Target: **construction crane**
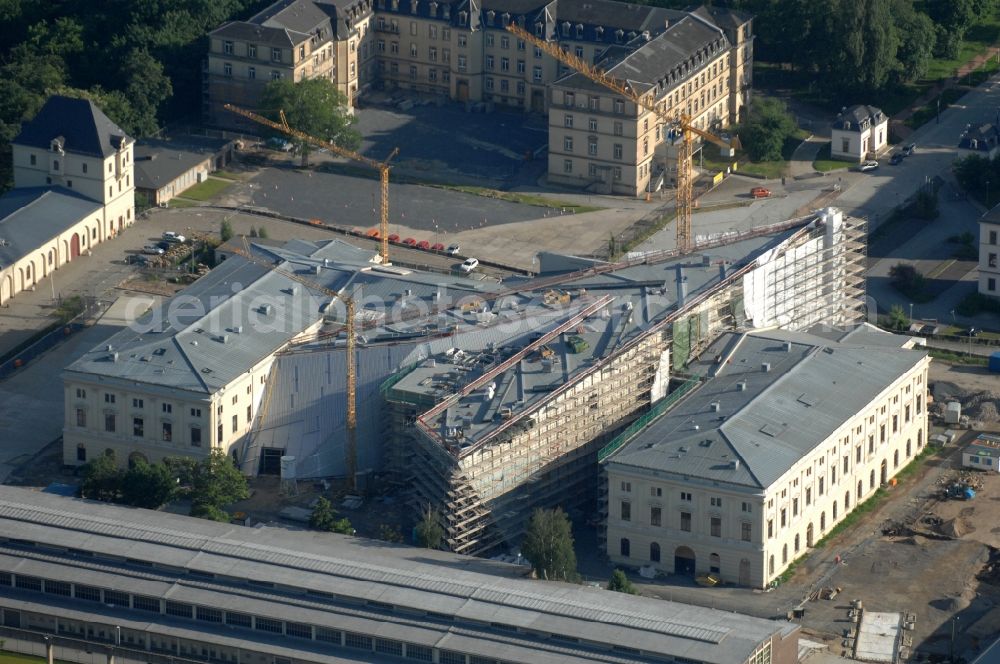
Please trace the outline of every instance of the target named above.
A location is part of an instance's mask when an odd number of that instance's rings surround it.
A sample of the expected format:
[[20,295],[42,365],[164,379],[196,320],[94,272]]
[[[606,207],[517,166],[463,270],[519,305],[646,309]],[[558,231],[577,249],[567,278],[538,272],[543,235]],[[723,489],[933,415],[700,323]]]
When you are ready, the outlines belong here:
[[346,318],[345,325],[346,335],[347,394],[346,401],[346,443],[345,448],[348,489],[352,491],[356,488],[357,460],[356,366],[355,350],[356,346],[355,319],[355,303],[352,297],[340,293],[292,272],[277,267],[274,263],[258,257],[252,253],[247,239],[244,235],[242,248],[234,248],[233,251],[252,263],[274,272],[314,290],[340,300],[345,304]]
[[225,109],[258,123],[312,145],[327,149],[341,156],[365,164],[379,172],[381,197],[380,222],[380,257],[383,265],[389,265],[388,223],[389,215],[389,194],[388,190],[390,166],[388,162],[398,154],[398,148],[393,149],[384,161],[378,161],[337,145],[331,142],[313,136],[289,126],[283,110],[279,111],[280,122],[276,122],[254,112],[229,104],[224,104]]
[[692,210],[693,206],[692,183],[692,169],[693,135],[697,135],[717,145],[729,149],[731,145],[717,136],[692,125],[690,116],[682,113],[672,116],[633,89],[629,83],[614,78],[606,72],[571,53],[562,50],[558,44],[537,37],[514,23],[509,23],[506,29],[520,39],[530,43],[563,64],[575,70],[595,82],[613,91],[654,114],[666,124],[679,126],[682,135],[677,154],[676,197],[676,240],[678,251],[684,255],[692,250]]

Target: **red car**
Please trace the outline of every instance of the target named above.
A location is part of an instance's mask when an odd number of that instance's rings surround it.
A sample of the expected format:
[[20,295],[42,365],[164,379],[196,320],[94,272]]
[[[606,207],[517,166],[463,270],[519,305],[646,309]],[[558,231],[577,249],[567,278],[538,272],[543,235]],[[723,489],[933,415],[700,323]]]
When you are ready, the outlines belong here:
[[376,239],[380,237],[380,233],[378,229],[371,229],[366,232],[366,236],[370,238],[374,238]]
[[446,246],[442,243],[439,242],[432,245],[431,248],[432,251],[444,251]]
[[414,246],[418,243],[417,242],[414,238],[410,237],[409,237],[402,241],[402,244],[409,246]]
[[754,199],[770,197],[771,193],[769,190],[763,187],[755,187],[751,189],[750,194]]
[[416,243],[416,248],[424,250],[430,250],[431,246],[428,240],[422,240]]
[[401,237],[397,234],[393,233],[388,236],[388,240],[391,242],[399,242],[400,238]]

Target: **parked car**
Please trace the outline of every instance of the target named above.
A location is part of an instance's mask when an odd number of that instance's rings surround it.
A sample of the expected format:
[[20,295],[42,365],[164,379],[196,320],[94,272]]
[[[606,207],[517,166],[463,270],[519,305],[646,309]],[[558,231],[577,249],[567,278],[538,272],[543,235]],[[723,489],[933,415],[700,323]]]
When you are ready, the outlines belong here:
[[912,155],[915,151],[916,147],[915,143],[910,143],[903,148],[902,153],[904,156],[908,156]]
[[402,244],[412,247],[416,245],[417,241],[413,238],[411,237],[410,237],[403,239]]
[[861,172],[868,172],[876,170],[879,166],[879,162],[875,160],[870,160],[865,162],[858,167]]
[[763,187],[754,187],[750,190],[750,194],[754,199],[765,198],[769,197],[771,194],[770,190]]
[[134,264],[142,266],[147,265],[149,261],[145,255],[141,254],[128,254],[125,260],[126,264]]
[[904,158],[904,154],[900,152],[895,152],[897,153],[893,153],[889,161],[890,165],[897,165],[901,163]]
[[416,248],[426,250],[430,250],[431,246],[430,242],[426,240],[422,240],[416,243]]
[[471,257],[465,260],[460,266],[460,270],[465,273],[469,273],[478,267],[479,263],[478,259]]
[[979,336],[980,330],[974,327],[969,327],[963,334],[968,337],[974,338]]
[[448,256],[454,256],[458,254],[461,250],[460,245],[456,244],[452,244],[447,247],[446,252]]
[[166,241],[161,240],[154,244],[165,252],[169,250],[172,245]]
[[278,137],[272,137],[266,140],[266,146],[277,151],[289,152],[294,149],[294,145],[288,141]]
[[388,241],[393,242],[399,242],[400,238],[401,237],[397,234],[393,233],[388,236]]
[[143,254],[155,255],[159,256],[165,253],[163,249],[156,245],[145,245],[142,249]]
[[167,231],[163,233],[162,238],[165,241],[171,243],[184,243],[186,240],[185,236],[175,232],[171,231]]
[[370,229],[366,232],[366,236],[370,238],[378,239],[380,236],[380,231],[377,229]]
[[445,251],[445,246],[443,243],[437,242],[439,243],[434,243],[431,247],[432,252],[433,251]]

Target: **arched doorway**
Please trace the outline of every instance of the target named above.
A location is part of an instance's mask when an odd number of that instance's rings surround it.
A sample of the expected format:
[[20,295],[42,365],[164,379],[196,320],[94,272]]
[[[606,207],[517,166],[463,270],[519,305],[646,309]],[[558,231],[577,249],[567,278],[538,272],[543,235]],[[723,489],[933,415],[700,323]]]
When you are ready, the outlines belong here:
[[905,450],[906,454],[906,458],[910,457],[912,453],[911,448],[912,441],[909,438],[906,443],[906,447]]
[[873,468],[870,472],[870,490],[874,490],[875,486],[875,472]]
[[783,565],[787,564],[788,560],[788,548],[787,544],[784,544],[782,550],[782,563]]
[[849,491],[845,491],[844,501],[845,505],[845,512],[849,510],[850,508],[850,495]]
[[148,465],[148,460],[146,456],[142,453],[138,451],[133,451],[128,458],[128,466],[130,469],[140,464],[144,464]]
[[880,484],[884,486],[887,482],[887,460],[883,459],[881,463],[881,467]]
[[834,501],[832,508],[832,520],[836,520],[838,516],[838,505],[836,501]]
[[4,304],[12,297],[13,291],[13,279],[11,274],[5,274],[0,281],[0,304]]
[[899,467],[899,451],[897,450],[895,451],[894,452],[894,469]]
[[80,236],[78,233],[74,233],[72,237],[69,250],[69,254],[70,260],[74,259],[79,256],[80,252]]
[[857,498],[860,502],[863,496],[863,482],[859,479],[857,486]]
[[710,553],[710,573],[720,574],[721,570],[721,561],[720,556],[716,553]]
[[751,585],[750,574],[750,560],[743,558],[739,564],[739,576],[738,581],[740,585],[747,586]]
[[674,572],[678,574],[693,576],[696,570],[696,559],[694,551],[686,546],[679,546],[675,551]]
[[918,430],[917,437],[917,447],[919,450],[922,446],[922,430]]
[[659,543],[655,542],[651,542],[650,547],[649,558],[651,562],[660,562],[661,556]]
[[820,522],[820,532],[824,532],[825,531],[826,523],[825,511],[823,511],[822,513],[821,511]]
[[773,576],[775,572],[775,559],[773,554],[769,556],[769,561],[768,572],[769,576]]
[[800,549],[800,536],[797,532],[794,538],[794,553],[798,553]]
[[806,534],[806,547],[811,549],[814,545],[814,532],[813,525],[811,522],[807,525]]

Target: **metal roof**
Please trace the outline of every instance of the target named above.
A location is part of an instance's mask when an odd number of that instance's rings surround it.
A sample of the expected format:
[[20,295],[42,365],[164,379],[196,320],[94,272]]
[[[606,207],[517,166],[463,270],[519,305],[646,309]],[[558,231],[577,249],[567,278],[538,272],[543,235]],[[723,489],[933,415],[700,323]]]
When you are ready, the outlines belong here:
[[59,187],[31,187],[14,189],[0,197],[0,268],[6,267],[31,254],[42,250],[46,244],[81,221],[102,210],[102,205],[70,189]]
[[[466,651],[498,656],[497,647],[529,654],[538,646],[534,637],[514,628],[580,639],[567,648],[580,650],[578,661],[646,661],[645,657],[618,656],[607,649],[613,644],[626,644],[642,652],[686,657],[706,662],[742,662],[762,642],[776,634],[789,635],[797,626],[671,602],[617,594],[575,585],[519,579],[522,568],[463,556],[323,533],[240,527],[175,515],[64,498],[14,487],[0,486],[0,537],[10,541],[0,547],[0,561],[41,577],[61,570],[64,578],[208,606],[229,607],[262,615],[323,625],[354,619],[358,631],[377,630],[388,638],[418,638],[415,627],[427,631],[437,645],[463,635]],[[393,606],[377,610],[342,599],[378,601]],[[276,587],[257,591],[245,579],[274,582]],[[546,656],[533,661],[565,661],[573,656],[556,657]],[[93,552],[93,557],[74,556],[69,549]],[[424,611],[451,618],[451,622],[423,615]],[[308,590],[330,593],[330,599],[320,599]],[[22,547],[25,541],[46,546],[42,549]],[[192,571],[215,574],[214,578],[183,573]],[[124,559],[143,560],[143,566],[130,565]]]
[[690,367],[692,372],[709,378],[682,402],[634,436],[609,462],[760,489],[770,486],[810,451],[825,440],[896,381],[926,358],[926,353],[902,348],[905,337],[897,337],[898,344],[858,345],[791,331],[773,330],[741,334],[731,332],[714,341]]

